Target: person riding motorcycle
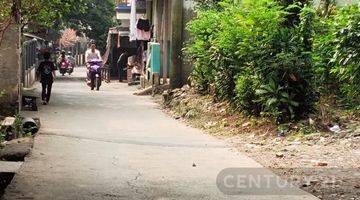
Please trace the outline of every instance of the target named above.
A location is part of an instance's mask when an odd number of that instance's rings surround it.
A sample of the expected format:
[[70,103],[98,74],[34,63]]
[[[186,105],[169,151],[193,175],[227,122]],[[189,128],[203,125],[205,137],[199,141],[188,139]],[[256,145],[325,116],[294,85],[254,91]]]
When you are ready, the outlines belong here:
[[93,59],[97,59],[102,60],[102,58],[99,50],[96,49],[96,45],[95,41],[92,41],[90,45],[90,48],[86,51],[85,56],[85,61],[87,65],[87,67],[89,67],[88,64],[89,61]]
[[66,61],[67,61],[66,54],[66,52],[65,51],[61,51],[60,56],[59,55],[57,62],[58,60],[58,64],[61,64],[61,62]]
[[96,45],[95,41],[91,41],[90,46],[90,48],[86,51],[85,56],[85,60],[87,69],[87,81],[86,81],[89,86],[93,85],[92,84],[91,80],[90,67],[91,67],[89,62],[93,60],[97,60],[101,61],[102,59],[101,55],[99,50],[96,49]]
[[65,71],[66,73],[68,66],[69,68],[69,62],[66,56],[66,52],[64,51],[62,51],[60,56],[59,57],[57,61],[58,61],[58,64],[60,72],[64,77]]

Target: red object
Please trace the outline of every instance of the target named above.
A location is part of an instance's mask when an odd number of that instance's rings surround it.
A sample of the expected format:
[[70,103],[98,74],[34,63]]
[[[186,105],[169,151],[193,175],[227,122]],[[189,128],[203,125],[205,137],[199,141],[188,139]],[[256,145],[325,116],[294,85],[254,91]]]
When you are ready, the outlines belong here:
[[69,67],[69,63],[65,60],[62,60],[60,64],[60,68],[68,68]]

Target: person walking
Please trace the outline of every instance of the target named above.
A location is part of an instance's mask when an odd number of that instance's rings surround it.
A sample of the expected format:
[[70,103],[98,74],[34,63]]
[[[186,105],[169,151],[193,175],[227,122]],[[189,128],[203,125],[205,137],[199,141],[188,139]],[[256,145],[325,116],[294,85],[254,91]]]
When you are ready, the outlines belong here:
[[127,61],[129,56],[127,52],[123,52],[119,57],[118,62],[117,60],[118,72],[119,78],[119,82],[122,82],[123,80],[123,74],[127,75],[126,74],[127,70]]
[[49,52],[45,52],[44,55],[44,61],[40,63],[40,64],[37,70],[38,75],[40,75],[40,81],[42,85],[42,97],[43,105],[47,105],[49,103],[51,95],[52,87],[52,85],[56,76],[55,72],[57,69],[54,63],[50,61],[51,55]]

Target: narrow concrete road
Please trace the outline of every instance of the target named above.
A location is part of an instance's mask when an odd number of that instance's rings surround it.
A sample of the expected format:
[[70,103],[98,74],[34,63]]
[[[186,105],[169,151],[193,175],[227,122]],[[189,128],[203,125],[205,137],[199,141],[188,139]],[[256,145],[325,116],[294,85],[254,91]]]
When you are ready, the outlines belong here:
[[[279,191],[279,194],[291,194],[295,191],[300,193],[296,195],[267,195],[253,196],[252,189],[245,189],[238,195],[225,195],[218,189],[216,184],[217,176],[221,170],[232,167],[241,168],[256,168],[261,166],[254,161],[230,148],[223,142],[206,135],[200,131],[189,127],[167,116],[158,107],[149,97],[139,97],[131,95],[135,89],[119,83],[104,84],[100,92],[92,91],[77,77],[58,79],[55,84],[51,104],[47,106],[41,106],[38,115],[42,122],[42,128],[35,140],[35,146],[31,154],[22,167],[5,193],[4,199],[37,199],[41,200],[74,199],[122,199],[126,200],[139,199],[159,200],[176,199],[193,200],[211,199],[317,199],[312,196],[297,189],[293,191]],[[78,77],[84,74],[82,69],[77,69]]]

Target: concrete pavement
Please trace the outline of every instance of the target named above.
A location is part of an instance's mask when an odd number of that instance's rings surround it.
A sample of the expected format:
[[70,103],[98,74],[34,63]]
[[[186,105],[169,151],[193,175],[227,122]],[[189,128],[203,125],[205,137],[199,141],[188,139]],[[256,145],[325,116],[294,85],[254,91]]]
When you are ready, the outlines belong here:
[[297,193],[297,195],[266,195],[254,196],[251,189],[245,189],[241,195],[225,195],[216,187],[216,179],[221,170],[232,167],[243,168],[262,168],[259,164],[233,149],[223,142],[204,134],[199,130],[187,126],[165,115],[149,97],[139,97],[131,95],[135,89],[119,83],[104,84],[100,92],[92,91],[80,80],[84,73],[83,69],[76,69],[79,71],[71,78],[58,79],[54,86],[52,99],[50,105],[41,106],[38,114],[42,122],[42,130],[35,139],[34,149],[5,193],[4,199],[37,199],[41,200],[58,199],[122,199],[126,200],[151,199],[157,200],[178,199],[215,199],[317,199],[312,196],[297,189],[293,191],[278,191],[283,194]]

